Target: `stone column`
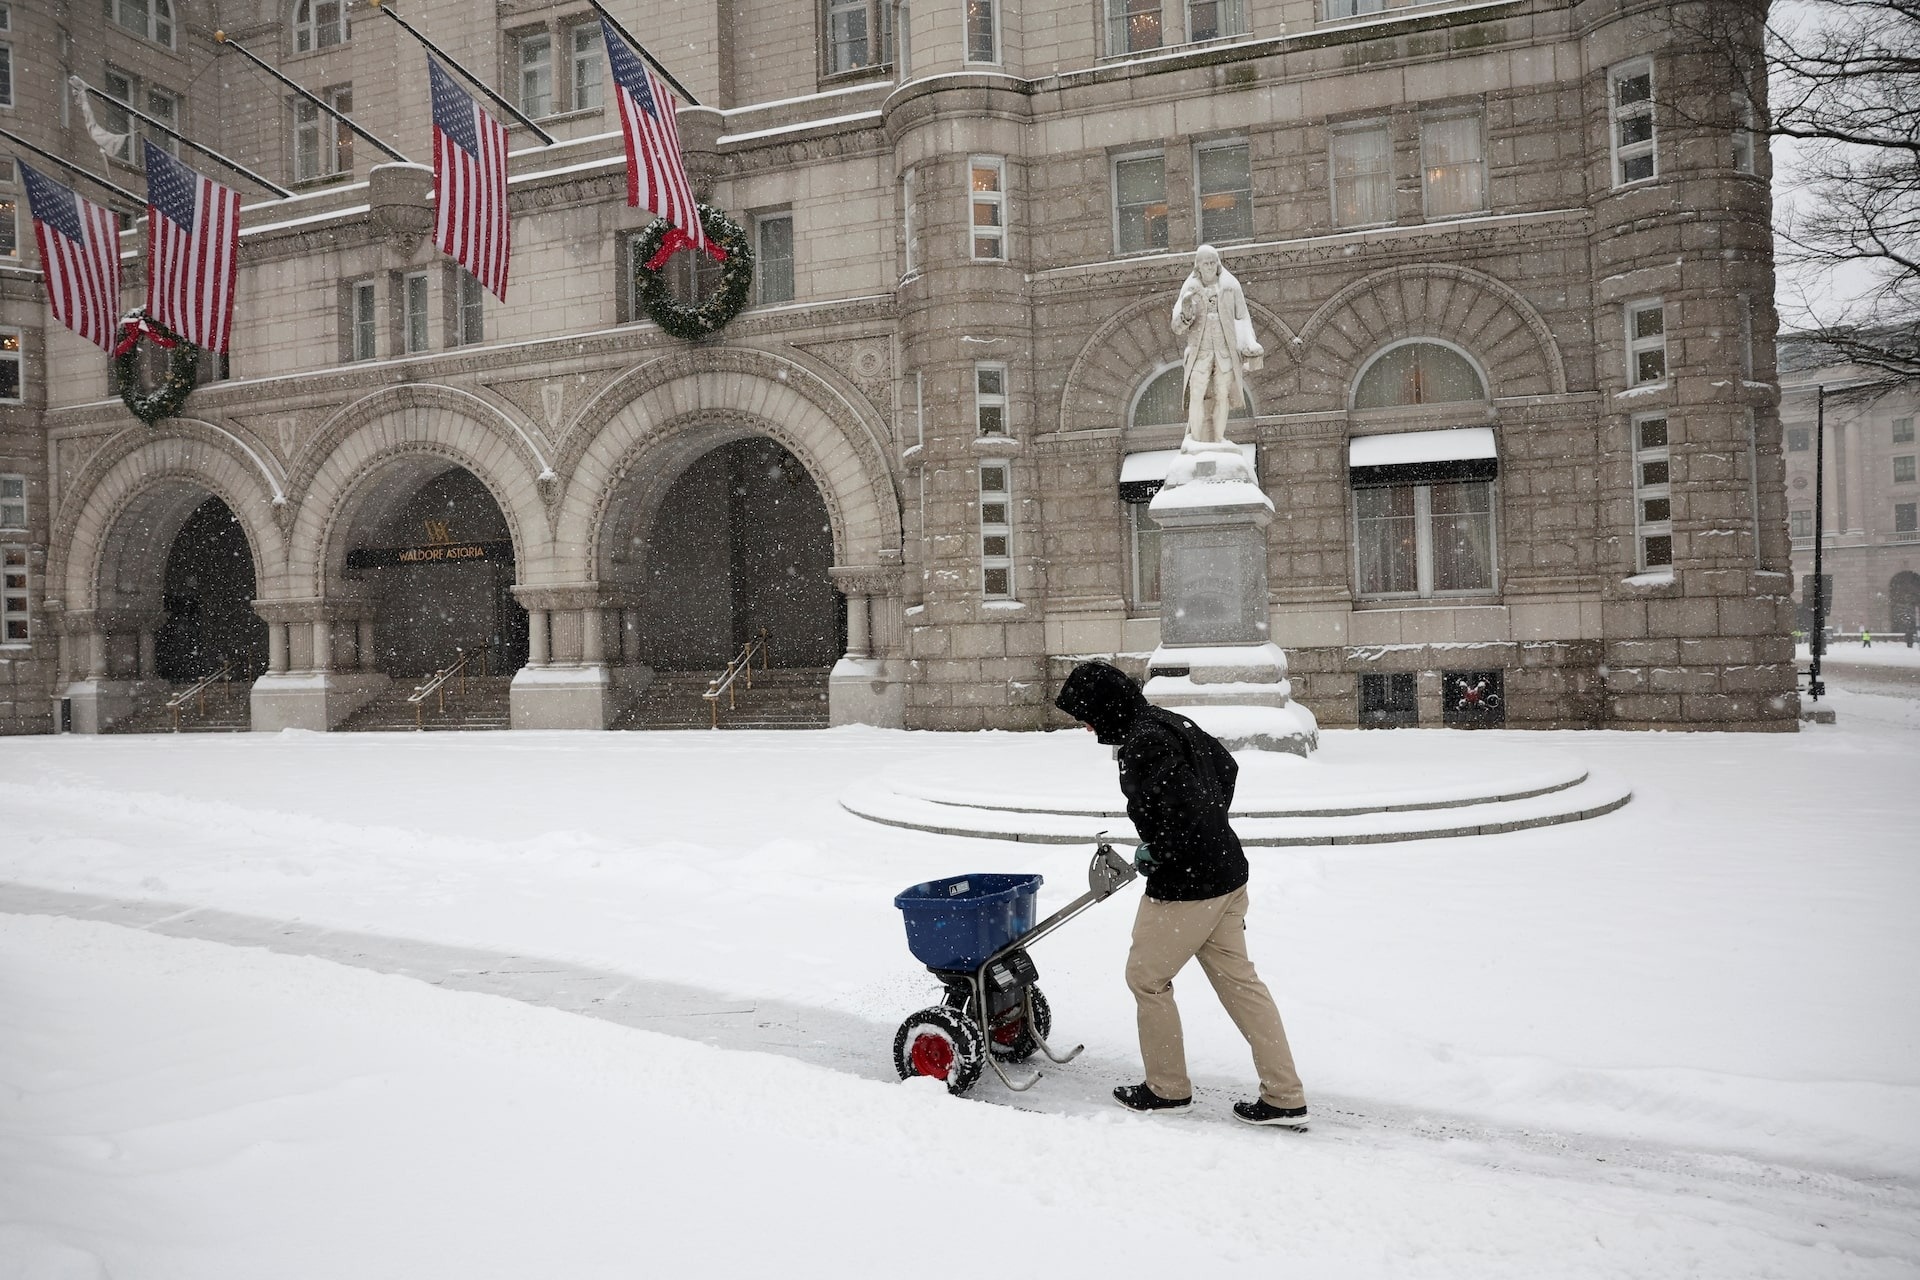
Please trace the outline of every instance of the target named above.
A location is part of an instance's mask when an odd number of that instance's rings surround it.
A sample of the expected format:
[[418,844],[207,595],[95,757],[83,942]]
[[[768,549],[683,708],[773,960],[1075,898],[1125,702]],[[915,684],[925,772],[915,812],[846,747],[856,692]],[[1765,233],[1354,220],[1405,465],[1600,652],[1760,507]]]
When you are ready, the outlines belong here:
[[288,623],[269,620],[268,625],[269,653],[268,660],[268,674],[275,676],[283,675],[287,672],[288,656]]
[[548,620],[548,610],[535,608],[528,610],[529,622],[529,667],[544,667],[549,665],[550,656]]
[[311,623],[313,652],[312,669],[319,672],[327,672],[332,670],[332,643],[333,627],[331,618],[322,617],[316,619]]
[[376,669],[376,660],[374,626],[372,617],[363,615],[356,620],[356,660],[359,671],[372,671]]
[[151,679],[155,677],[157,665],[156,648],[156,629],[151,626],[142,626],[138,633],[138,650],[136,676],[140,679]]
[[605,613],[600,607],[591,607],[581,611],[582,623],[582,661],[584,665],[599,665],[605,662],[605,646],[603,633]]
[[107,677],[108,649],[108,634],[99,628],[90,628],[87,634],[87,678],[91,680],[101,680]]
[[870,656],[868,595],[860,592],[848,592],[846,596],[848,616],[848,639],[846,656],[850,658],[863,659]]

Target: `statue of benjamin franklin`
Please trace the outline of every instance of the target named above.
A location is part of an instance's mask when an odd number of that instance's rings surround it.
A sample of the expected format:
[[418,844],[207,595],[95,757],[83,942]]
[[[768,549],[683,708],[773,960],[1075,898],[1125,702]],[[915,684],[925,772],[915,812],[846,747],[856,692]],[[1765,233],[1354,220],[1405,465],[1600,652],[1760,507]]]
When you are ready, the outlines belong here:
[[1240,284],[1223,265],[1217,248],[1202,244],[1196,252],[1193,270],[1182,287],[1172,313],[1173,332],[1187,335],[1183,387],[1188,414],[1187,439],[1200,444],[1224,443],[1229,410],[1247,399],[1246,372],[1262,368],[1264,349],[1256,339]]

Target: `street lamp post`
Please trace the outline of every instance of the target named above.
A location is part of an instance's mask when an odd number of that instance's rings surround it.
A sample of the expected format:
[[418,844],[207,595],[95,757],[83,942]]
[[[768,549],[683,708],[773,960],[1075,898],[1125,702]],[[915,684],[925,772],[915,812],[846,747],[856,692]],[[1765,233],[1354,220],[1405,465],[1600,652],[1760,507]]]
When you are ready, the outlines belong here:
[[1827,598],[1823,575],[1824,509],[1824,415],[1825,385],[1816,386],[1815,483],[1813,595],[1813,632],[1810,645],[1811,658],[1808,691],[1811,700],[1816,702],[1826,693],[1820,672],[1825,648],[1824,636]]

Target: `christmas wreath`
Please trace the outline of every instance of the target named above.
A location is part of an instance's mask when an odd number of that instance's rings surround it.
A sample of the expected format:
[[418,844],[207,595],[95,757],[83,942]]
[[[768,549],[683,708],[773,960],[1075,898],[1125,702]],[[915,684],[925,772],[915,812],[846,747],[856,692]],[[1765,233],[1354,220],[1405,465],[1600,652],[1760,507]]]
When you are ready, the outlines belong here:
[[745,307],[750,295],[753,273],[753,254],[745,231],[722,213],[702,203],[698,208],[707,251],[722,267],[719,283],[708,297],[692,305],[672,297],[662,268],[679,249],[696,247],[687,232],[661,218],[652,223],[638,237],[633,281],[637,298],[662,330],[685,341],[702,340],[726,325]]
[[[159,420],[176,415],[195,387],[200,349],[163,325],[142,310],[128,314],[121,322],[122,336],[112,352],[115,380],[122,399],[132,413],[150,427]],[[158,346],[171,350],[167,373],[160,385],[150,390],[143,387],[140,376],[140,343],[149,339]]]

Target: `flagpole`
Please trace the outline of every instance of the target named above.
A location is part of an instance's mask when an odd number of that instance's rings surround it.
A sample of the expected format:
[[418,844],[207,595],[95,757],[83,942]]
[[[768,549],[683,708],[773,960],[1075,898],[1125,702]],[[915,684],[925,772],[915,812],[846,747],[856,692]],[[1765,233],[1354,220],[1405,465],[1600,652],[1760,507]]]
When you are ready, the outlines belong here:
[[296,92],[344,125],[395,161],[410,164],[414,163],[380,139],[366,130],[318,96],[312,93],[253,54],[222,30],[215,30],[214,35],[215,42],[233,48],[257,66]]
[[599,0],[587,0],[591,7],[643,58],[655,69],[668,84],[689,106],[700,106],[697,98],[614,17]]
[[397,13],[383,0],[367,0],[371,7],[386,14],[433,54],[481,91],[490,100],[535,134],[546,145],[553,145],[556,140],[529,117],[432,42]]
[[[32,143],[9,130],[0,126],[0,137],[102,187],[130,203],[136,211],[144,209],[146,203],[144,199],[111,182],[96,176],[85,169]],[[136,212],[127,216],[138,217],[140,213]]]
[[91,85],[78,75],[70,75],[68,81],[103,101],[107,102],[178,140],[195,151],[206,155],[280,197],[291,197],[294,193],[249,169],[217,151],[196,142],[176,129]]

